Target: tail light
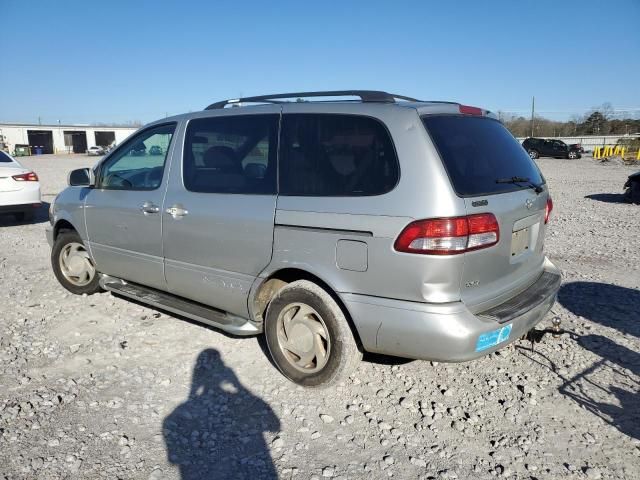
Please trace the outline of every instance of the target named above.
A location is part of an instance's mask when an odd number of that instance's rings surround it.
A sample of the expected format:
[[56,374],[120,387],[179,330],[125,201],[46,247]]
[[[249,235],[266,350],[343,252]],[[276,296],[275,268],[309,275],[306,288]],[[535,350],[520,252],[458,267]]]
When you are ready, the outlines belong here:
[[38,178],[35,172],[28,172],[28,173],[17,175],[12,176],[13,179],[17,181],[38,181]]
[[496,218],[491,212],[460,217],[420,220],[410,223],[401,233],[395,242],[394,247],[398,252],[437,255],[452,255],[489,247],[495,245],[499,239],[499,226]]
[[549,196],[546,203],[545,212],[544,223],[547,224],[549,220],[551,212],[552,212],[553,208],[553,202],[551,197]]

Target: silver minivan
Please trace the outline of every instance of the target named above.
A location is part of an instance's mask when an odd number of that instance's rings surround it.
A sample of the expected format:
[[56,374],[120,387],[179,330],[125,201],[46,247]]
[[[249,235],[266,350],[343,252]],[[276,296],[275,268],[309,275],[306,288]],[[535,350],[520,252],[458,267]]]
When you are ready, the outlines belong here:
[[51,205],[47,236],[52,249],[52,267],[60,283],[74,294],[90,294],[105,290],[205,323],[235,335],[264,335],[274,362],[286,377],[303,386],[329,385],[351,373],[365,352],[450,362],[464,361],[488,354],[527,334],[551,309],[561,282],[560,271],[544,256],[544,238],[552,204],[544,178],[527,153],[490,111],[451,102],[422,101],[378,91],[336,91],[281,94],[215,102],[203,111],[162,119],[140,129],[92,168],[71,171],[68,186]]

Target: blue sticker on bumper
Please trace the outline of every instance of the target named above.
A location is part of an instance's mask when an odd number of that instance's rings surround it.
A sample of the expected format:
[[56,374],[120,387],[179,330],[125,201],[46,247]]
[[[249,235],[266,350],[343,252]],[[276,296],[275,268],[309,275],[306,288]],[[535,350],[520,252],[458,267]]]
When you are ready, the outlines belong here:
[[482,351],[497,345],[505,341],[509,338],[512,327],[512,323],[499,329],[489,332],[483,334],[479,336],[477,341],[476,348],[476,352]]

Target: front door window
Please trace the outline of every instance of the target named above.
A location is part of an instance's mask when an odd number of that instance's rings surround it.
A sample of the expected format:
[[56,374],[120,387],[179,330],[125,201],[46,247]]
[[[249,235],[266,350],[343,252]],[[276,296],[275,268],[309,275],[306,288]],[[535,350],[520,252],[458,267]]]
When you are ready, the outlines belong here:
[[101,167],[99,188],[115,190],[153,190],[159,187],[162,181],[165,162],[176,124],[169,124],[147,129],[130,140],[113,154]]

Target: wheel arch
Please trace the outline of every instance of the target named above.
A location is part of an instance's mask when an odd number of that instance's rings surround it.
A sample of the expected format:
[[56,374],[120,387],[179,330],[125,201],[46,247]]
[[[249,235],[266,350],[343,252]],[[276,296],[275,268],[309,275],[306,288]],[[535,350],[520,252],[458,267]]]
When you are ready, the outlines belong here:
[[288,267],[279,269],[273,272],[268,276],[255,283],[252,289],[252,293],[249,297],[249,312],[253,320],[261,324],[264,322],[264,314],[270,302],[281,288],[288,284],[298,280],[306,280],[315,283],[326,291],[336,302],[342,311],[352,331],[357,343],[358,347],[362,352],[362,344],[359,333],[348,309],[345,304],[332,286],[317,275],[306,270]]
[[53,236],[54,242],[60,233],[64,231],[75,231],[79,234],[80,232],[75,228],[71,222],[65,219],[59,219],[55,224],[53,228]]

